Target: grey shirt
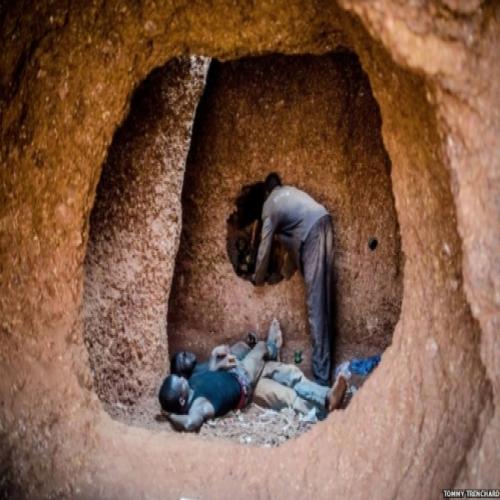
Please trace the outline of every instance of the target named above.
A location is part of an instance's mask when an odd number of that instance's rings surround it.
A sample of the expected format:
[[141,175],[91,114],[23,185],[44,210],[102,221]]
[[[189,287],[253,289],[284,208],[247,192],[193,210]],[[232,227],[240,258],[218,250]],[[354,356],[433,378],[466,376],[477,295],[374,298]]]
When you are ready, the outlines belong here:
[[264,204],[262,214],[263,224],[255,271],[255,284],[263,284],[267,272],[273,238],[274,234],[278,235],[285,247],[292,256],[298,268],[301,269],[300,262],[300,253],[301,247],[313,225],[322,217],[328,214],[326,208],[317,202],[305,192],[290,186],[275,187]]

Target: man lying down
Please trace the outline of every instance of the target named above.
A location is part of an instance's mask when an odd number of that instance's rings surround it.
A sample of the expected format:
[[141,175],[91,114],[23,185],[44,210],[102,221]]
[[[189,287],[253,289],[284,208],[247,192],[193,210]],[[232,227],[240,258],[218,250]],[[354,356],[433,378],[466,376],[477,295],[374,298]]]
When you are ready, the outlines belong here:
[[280,349],[283,343],[282,334],[277,320],[273,320],[269,329],[266,342],[258,342],[252,347],[252,338],[249,343],[239,342],[230,348],[226,346],[218,346],[213,350],[208,363],[197,363],[196,356],[192,353],[182,352],[175,355],[172,360],[172,372],[164,381],[160,390],[159,397],[162,408],[175,429],[186,431],[197,431],[206,420],[223,415],[232,410],[245,408],[252,399],[261,404],[276,409],[287,407],[293,408],[300,413],[305,414],[316,408],[320,416],[340,406],[347,384],[344,374],[340,374],[332,388],[324,387],[308,380],[298,368],[292,365],[278,362]]

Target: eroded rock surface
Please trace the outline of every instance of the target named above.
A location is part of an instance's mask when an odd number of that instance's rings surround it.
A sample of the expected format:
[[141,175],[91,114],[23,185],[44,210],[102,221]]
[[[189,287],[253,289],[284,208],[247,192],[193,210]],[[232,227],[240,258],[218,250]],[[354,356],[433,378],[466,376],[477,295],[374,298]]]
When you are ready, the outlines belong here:
[[[0,423],[2,488],[13,497],[126,498],[160,498],[311,497],[433,498],[452,485],[498,488],[500,464],[498,446],[500,432],[499,269],[498,149],[500,133],[498,82],[500,78],[498,1],[415,2],[352,0],[336,2],[280,0],[273,2],[203,4],[194,2],[42,2],[30,5],[17,1],[0,4],[0,61],[0,363]],[[227,60],[272,53],[295,54],[324,54],[345,46],[358,55],[380,108],[383,140],[392,165],[391,179],[405,260],[401,314],[392,341],[376,371],[344,412],[337,412],[297,440],[274,450],[252,449],[226,443],[216,447],[198,438],[131,427],[112,420],[102,408],[93,389],[88,354],[83,342],[82,293],[89,218],[100,174],[113,135],[125,117],[133,90],[153,69],[182,54],[198,54]]]
[[88,348],[97,393],[107,404],[120,403],[132,404],[142,396],[149,396],[158,384],[158,378],[168,370],[168,356],[166,322],[166,306],[179,240],[181,213],[180,198],[194,115],[204,84],[209,62],[206,58],[185,58],[175,60],[154,71],[134,94],[129,116],[115,134],[97,189],[96,199],[90,218],[90,231],[85,264],[84,309],[85,342]]

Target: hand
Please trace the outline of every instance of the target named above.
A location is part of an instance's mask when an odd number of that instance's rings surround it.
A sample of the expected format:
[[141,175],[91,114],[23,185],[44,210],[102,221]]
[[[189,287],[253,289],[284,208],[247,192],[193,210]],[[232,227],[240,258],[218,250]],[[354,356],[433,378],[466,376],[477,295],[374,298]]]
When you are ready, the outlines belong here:
[[188,430],[187,427],[187,422],[188,418],[186,415],[182,415],[172,414],[168,413],[166,416],[168,420],[174,429],[178,431],[184,431]]
[[225,345],[221,345],[214,348],[209,359],[209,371],[225,370],[229,370],[236,367],[237,363],[235,356],[230,353],[229,346]]

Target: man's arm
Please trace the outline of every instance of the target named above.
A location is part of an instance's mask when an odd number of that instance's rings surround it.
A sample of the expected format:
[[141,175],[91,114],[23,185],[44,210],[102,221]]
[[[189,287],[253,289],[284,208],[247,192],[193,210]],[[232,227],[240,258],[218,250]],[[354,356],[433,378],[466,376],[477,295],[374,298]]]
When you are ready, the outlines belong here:
[[258,286],[263,284],[267,274],[271,250],[273,237],[275,229],[270,217],[266,217],[263,222],[261,237],[255,270],[254,279],[254,283]]
[[191,406],[188,415],[170,414],[168,415],[168,419],[176,430],[190,432],[198,431],[206,419],[212,418],[215,414],[215,410],[210,401],[205,398],[200,397],[195,400]]

